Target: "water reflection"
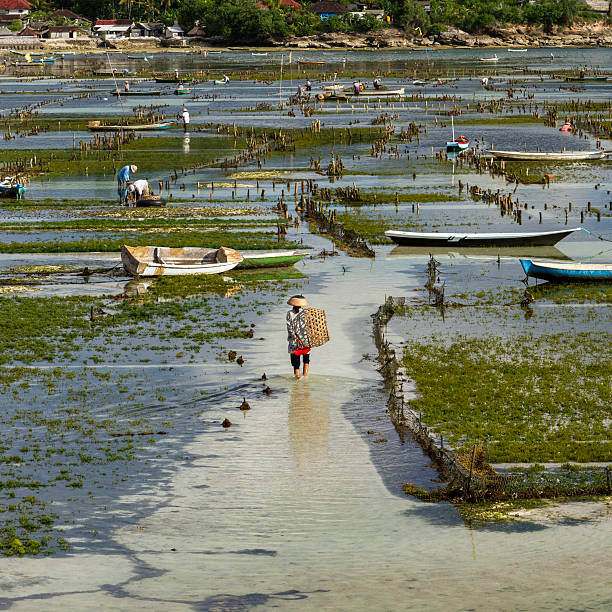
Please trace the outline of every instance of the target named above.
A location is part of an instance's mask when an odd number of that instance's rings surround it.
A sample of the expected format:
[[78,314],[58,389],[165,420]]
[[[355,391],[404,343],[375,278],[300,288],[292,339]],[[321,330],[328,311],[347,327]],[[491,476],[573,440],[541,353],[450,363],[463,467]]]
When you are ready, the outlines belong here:
[[326,462],[329,454],[329,432],[330,424],[329,397],[307,377],[293,383],[290,392],[288,416],[289,444],[293,467],[295,474],[295,482],[301,494],[308,495],[320,485],[320,474],[316,468],[317,464]]

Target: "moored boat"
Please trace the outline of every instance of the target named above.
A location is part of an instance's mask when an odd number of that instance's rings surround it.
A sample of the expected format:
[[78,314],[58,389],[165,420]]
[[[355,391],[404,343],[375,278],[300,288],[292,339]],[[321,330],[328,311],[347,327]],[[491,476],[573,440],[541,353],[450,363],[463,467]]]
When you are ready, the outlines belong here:
[[88,122],[88,129],[93,132],[116,131],[147,131],[164,130],[169,129],[172,124],[171,122],[165,122],[146,124],[125,125],[115,124],[105,125],[96,120]]
[[0,182],[0,198],[12,198],[21,199],[23,195],[26,190],[26,188],[23,184],[19,182],[13,177],[8,177]]
[[290,251],[270,251],[268,252],[242,253],[244,260],[238,264],[237,268],[257,268],[280,267],[290,267],[310,254],[308,252]]
[[611,154],[612,150],[580,151],[548,152],[538,152],[499,150],[490,150],[491,155],[499,159],[507,160],[526,161],[575,161],[601,159]]
[[187,88],[182,88],[180,87],[175,90],[174,89],[174,94],[177,95],[184,95],[189,94],[191,93],[191,89]]
[[366,97],[377,98],[386,97],[403,96],[406,89],[402,87],[397,89],[383,89],[361,90],[357,95],[360,97]]
[[434,232],[430,233],[424,232],[412,232],[393,230],[387,230],[384,234],[399,245],[408,246],[437,246],[448,245],[456,247],[503,246],[551,246],[572,233],[583,228],[573,228],[569,229],[542,232],[486,233],[470,233],[460,232],[450,233]]
[[462,135],[458,137],[455,137],[454,124],[454,118],[451,114],[452,134],[452,140],[446,142],[446,148],[448,152],[454,152],[466,150],[469,146],[470,142],[470,139]]
[[182,78],[171,77],[167,78],[160,77],[155,79],[155,83],[177,83],[175,84],[184,83],[193,83],[196,79],[192,77],[188,77]]
[[317,100],[322,101],[348,101],[352,96],[352,94],[341,92],[337,92],[325,91],[327,92],[320,93],[316,95]]
[[162,92],[158,91],[135,91],[127,90],[129,91],[112,90],[111,94],[115,96],[132,97],[149,97],[153,96],[157,97],[162,95]]
[[121,253],[121,257],[124,268],[130,275],[138,276],[214,274],[229,271],[238,265],[243,259],[242,255],[233,249],[225,247],[214,249],[191,247],[172,248],[168,247],[144,246],[132,247],[124,244]]
[[493,57],[481,58],[479,58],[479,61],[482,62],[497,62],[499,59],[497,55],[495,53]]
[[527,276],[538,279],[560,282],[574,282],[579,281],[584,282],[605,281],[612,282],[612,263],[589,263],[567,262],[543,261],[535,261],[521,258],[520,262]]

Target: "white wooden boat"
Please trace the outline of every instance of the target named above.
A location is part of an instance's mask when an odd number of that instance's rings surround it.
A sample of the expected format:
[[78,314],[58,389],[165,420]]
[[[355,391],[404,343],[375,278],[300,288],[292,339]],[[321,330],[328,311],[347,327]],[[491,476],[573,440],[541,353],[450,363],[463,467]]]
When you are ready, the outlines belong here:
[[522,53],[527,52],[527,49],[525,48],[508,48],[507,51],[510,52]]
[[225,247],[214,249],[195,247],[172,248],[168,247],[144,246],[132,247],[124,245],[121,252],[121,257],[124,268],[129,274],[136,276],[185,275],[222,273],[230,270],[237,266],[243,259],[242,255],[233,249]]
[[358,97],[370,97],[374,98],[387,97],[393,97],[400,96],[404,95],[405,90],[402,86],[402,88],[390,90],[386,89],[381,89],[363,90],[359,92]]
[[479,61],[482,62],[497,62],[499,59],[497,55],[496,54],[492,57],[484,58],[479,58]]
[[322,87],[323,91],[343,91],[345,87],[344,85],[340,84],[333,84],[329,85],[323,85]]
[[538,152],[498,150],[491,150],[490,153],[496,158],[506,160],[531,161],[577,161],[584,160],[601,159],[611,154],[612,150],[580,151],[548,152]]
[[116,131],[146,131],[165,130],[171,128],[171,122],[163,122],[148,124],[122,125],[121,124],[111,125],[104,125],[98,120],[88,122],[88,129],[93,132]]
[[583,228],[572,228],[562,230],[539,232],[493,233],[468,233],[462,232],[448,233],[436,232],[432,233],[391,230],[386,231],[385,235],[399,245],[408,246],[449,246],[459,247],[514,246],[552,246],[570,234]]

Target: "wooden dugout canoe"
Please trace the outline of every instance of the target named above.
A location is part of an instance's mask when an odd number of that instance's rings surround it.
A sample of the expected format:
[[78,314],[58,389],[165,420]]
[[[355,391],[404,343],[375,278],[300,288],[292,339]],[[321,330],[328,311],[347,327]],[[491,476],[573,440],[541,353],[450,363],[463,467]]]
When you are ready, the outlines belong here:
[[572,228],[570,229],[542,232],[490,233],[466,233],[462,232],[448,233],[434,232],[430,233],[422,232],[411,232],[392,230],[385,231],[385,235],[401,246],[441,246],[466,247],[509,246],[552,246],[570,234],[583,228]]
[[237,267],[242,269],[247,268],[290,267],[310,254],[308,252],[288,251],[268,251],[270,252],[252,253],[243,253],[243,261],[239,263]]
[[233,249],[225,247],[214,249],[191,247],[172,248],[168,247],[144,246],[132,247],[124,245],[121,252],[121,257],[124,268],[129,274],[136,276],[186,275],[223,273],[230,270],[237,266],[243,259],[242,255]]
[[148,124],[124,125],[105,125],[98,121],[92,121],[88,123],[88,129],[94,132],[117,131],[146,131],[165,130],[170,128],[172,122],[164,122]]
[[611,154],[612,150],[582,151],[548,152],[529,152],[501,150],[491,150],[490,152],[493,157],[504,160],[525,161],[579,161],[586,160],[601,159]]
[[539,279],[557,282],[599,282],[603,281],[612,282],[612,264],[598,263],[561,262],[547,261],[537,261],[521,259],[520,262],[527,276]]

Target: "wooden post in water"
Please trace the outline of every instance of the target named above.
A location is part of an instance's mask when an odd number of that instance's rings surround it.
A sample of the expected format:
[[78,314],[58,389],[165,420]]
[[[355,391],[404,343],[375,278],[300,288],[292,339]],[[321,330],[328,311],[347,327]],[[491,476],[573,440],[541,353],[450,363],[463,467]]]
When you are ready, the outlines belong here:
[[476,450],[476,444],[474,444],[472,452],[472,455],[470,465],[470,469],[467,483],[466,492],[469,495],[470,490],[473,471],[473,468]]

